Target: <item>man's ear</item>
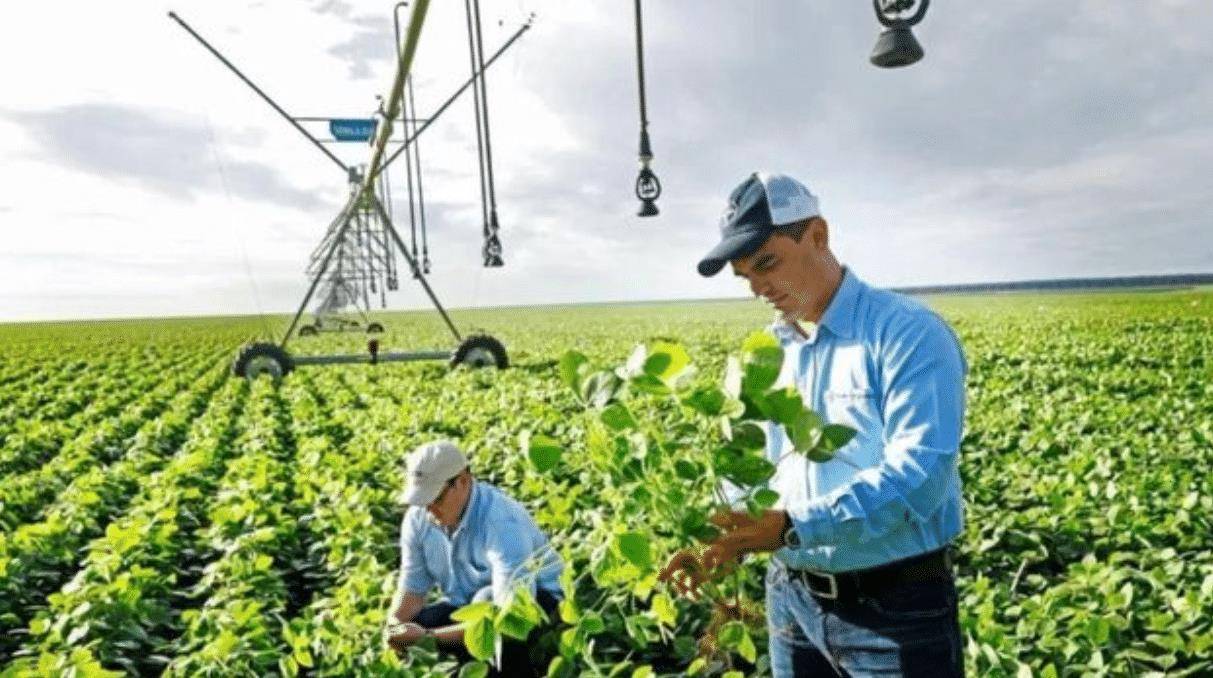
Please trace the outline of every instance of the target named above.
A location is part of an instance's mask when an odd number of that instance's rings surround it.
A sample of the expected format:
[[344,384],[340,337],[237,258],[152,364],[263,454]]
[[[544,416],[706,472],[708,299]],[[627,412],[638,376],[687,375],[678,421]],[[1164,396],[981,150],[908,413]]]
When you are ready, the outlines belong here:
[[829,236],[828,225],[826,221],[823,217],[815,217],[810,224],[808,234],[814,248],[820,251],[829,249]]

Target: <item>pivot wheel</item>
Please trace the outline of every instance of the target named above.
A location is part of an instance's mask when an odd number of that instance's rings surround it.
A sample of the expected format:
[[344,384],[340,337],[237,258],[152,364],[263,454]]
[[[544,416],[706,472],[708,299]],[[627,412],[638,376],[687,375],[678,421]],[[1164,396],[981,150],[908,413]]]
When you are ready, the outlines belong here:
[[502,369],[508,367],[508,359],[504,346],[496,339],[488,335],[475,335],[466,338],[458,347],[453,356],[450,363],[453,368],[463,364],[475,368],[484,367],[495,367]]
[[233,363],[233,372],[238,376],[254,379],[260,376],[269,376],[274,379],[278,379],[286,375],[293,369],[294,365],[288,353],[278,345],[270,343],[254,343],[242,347]]
[[299,328],[298,332],[298,336],[302,337],[307,336],[315,336],[318,334],[318,330],[316,326],[312,325],[304,325]]
[[377,322],[371,321],[366,326],[366,333],[383,333],[385,330],[383,325]]

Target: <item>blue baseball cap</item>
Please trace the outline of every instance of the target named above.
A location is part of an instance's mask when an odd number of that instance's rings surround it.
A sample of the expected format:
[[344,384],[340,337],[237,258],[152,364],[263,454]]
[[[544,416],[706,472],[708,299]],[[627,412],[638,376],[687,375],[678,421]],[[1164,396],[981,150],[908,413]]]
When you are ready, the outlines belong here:
[[780,173],[754,172],[737,186],[730,194],[727,205],[720,221],[721,241],[698,264],[698,272],[705,277],[715,276],[730,260],[753,254],[780,226],[792,224],[820,215],[818,198],[801,183],[788,175]]

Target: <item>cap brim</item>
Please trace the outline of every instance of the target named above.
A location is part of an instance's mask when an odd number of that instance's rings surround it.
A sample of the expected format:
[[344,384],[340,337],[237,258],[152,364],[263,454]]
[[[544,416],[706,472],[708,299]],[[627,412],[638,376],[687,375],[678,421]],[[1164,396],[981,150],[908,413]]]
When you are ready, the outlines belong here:
[[446,480],[435,484],[427,484],[423,483],[410,485],[405,490],[401,499],[404,504],[423,507],[427,506],[433,502],[441,492]]
[[754,252],[764,243],[773,229],[760,229],[726,237],[705,256],[698,264],[698,271],[702,277],[711,277],[718,273],[730,260],[746,256]]

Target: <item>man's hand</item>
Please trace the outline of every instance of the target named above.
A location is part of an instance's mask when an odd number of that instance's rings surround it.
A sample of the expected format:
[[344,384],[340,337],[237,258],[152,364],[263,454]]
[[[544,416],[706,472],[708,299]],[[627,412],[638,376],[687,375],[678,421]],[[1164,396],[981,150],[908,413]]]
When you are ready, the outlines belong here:
[[704,583],[714,580],[731,572],[739,561],[741,554],[736,541],[727,534],[710,543],[703,549],[685,549],[676,553],[659,575],[660,581],[672,584],[679,593],[694,600],[699,597],[699,587]]
[[786,518],[786,512],[769,509],[756,519],[744,512],[722,511],[715,514],[710,519],[713,524],[724,530],[724,534],[709,543],[703,550],[685,549],[676,553],[659,575],[660,581],[672,584],[679,593],[694,599],[698,597],[700,586],[732,571],[743,555],[759,551],[774,551],[782,546],[782,531]]
[[752,527],[756,521],[748,512],[742,511],[720,510],[713,514],[709,519],[712,524],[720,528],[725,532],[728,533],[738,529],[743,529]]
[[395,624],[389,627],[386,633],[387,644],[398,654],[402,654],[410,647],[415,644],[427,635],[427,630],[416,623],[409,622],[401,624]]

